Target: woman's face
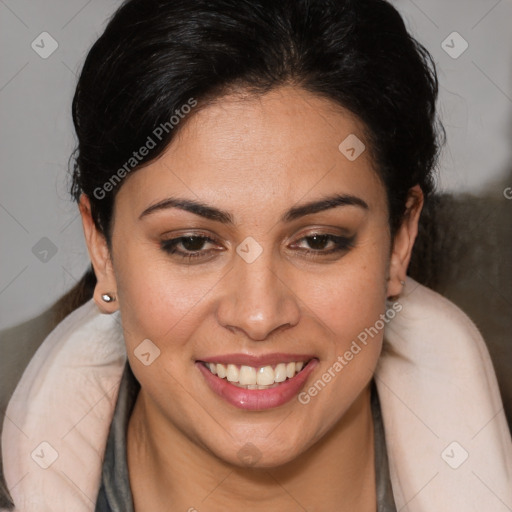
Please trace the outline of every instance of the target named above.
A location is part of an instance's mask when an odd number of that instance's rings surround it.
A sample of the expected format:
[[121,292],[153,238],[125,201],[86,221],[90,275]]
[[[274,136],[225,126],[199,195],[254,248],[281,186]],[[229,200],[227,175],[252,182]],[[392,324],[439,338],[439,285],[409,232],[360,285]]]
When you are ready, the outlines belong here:
[[[332,429],[356,401],[371,379],[382,345],[381,315],[385,314],[385,299],[390,293],[390,239],[385,190],[372,168],[368,150],[361,152],[364,136],[360,124],[329,101],[287,86],[258,97],[227,96],[191,115],[162,157],[127,178],[116,197],[112,241],[112,268],[94,261],[101,291],[116,291],[130,364],[141,386],[147,408],[157,421],[229,463],[270,467],[292,460]],[[240,381],[261,383],[262,389],[240,388]]]

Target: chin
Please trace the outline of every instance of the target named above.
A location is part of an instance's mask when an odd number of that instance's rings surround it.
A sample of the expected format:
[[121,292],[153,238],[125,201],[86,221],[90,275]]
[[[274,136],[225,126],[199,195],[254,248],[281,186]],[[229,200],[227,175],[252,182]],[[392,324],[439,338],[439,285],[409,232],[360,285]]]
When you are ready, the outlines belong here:
[[234,443],[219,449],[218,445],[212,451],[217,457],[226,463],[241,468],[252,468],[257,469],[281,467],[295,460],[309,448],[315,442],[312,438],[309,443],[298,432],[293,436],[287,430],[285,439],[270,436],[264,437],[258,437],[251,435],[246,435],[245,440],[240,436],[232,438],[239,440],[234,447]]

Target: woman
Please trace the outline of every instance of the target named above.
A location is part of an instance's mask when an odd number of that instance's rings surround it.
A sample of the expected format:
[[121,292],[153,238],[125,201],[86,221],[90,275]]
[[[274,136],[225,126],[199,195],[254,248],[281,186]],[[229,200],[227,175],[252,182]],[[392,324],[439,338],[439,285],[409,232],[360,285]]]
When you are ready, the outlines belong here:
[[[460,355],[459,340],[471,340],[461,357],[470,375],[464,396],[471,395],[478,407],[464,415],[463,425],[469,425],[475,416],[484,421],[499,401],[494,374],[481,340],[456,307],[406,277],[422,208],[432,191],[439,144],[435,107],[438,86],[435,67],[427,51],[408,34],[397,11],[384,0],[333,1],[167,1],[129,0],[121,6],[87,56],[72,104],[78,142],[72,189],[80,210],[95,281],[93,298],[65,319],[47,339],[30,364],[10,402],[2,442],[6,481],[17,510],[175,510],[303,510],[316,511],[467,510],[508,504],[510,437],[500,417],[486,432],[486,442],[469,450],[477,461],[485,448],[491,459],[476,475],[491,488],[452,476],[464,462],[466,432],[444,439],[453,425],[449,401],[429,409],[438,393],[460,397],[460,390],[443,387],[455,374],[446,369],[431,382],[432,374],[409,373],[407,362],[424,359],[424,368],[442,368],[450,351]],[[447,342],[444,358],[419,337],[429,335]],[[396,403],[402,391],[409,397],[405,405],[420,420],[417,424]],[[416,449],[421,458],[411,469],[411,450]],[[444,330],[431,325],[433,311]]]

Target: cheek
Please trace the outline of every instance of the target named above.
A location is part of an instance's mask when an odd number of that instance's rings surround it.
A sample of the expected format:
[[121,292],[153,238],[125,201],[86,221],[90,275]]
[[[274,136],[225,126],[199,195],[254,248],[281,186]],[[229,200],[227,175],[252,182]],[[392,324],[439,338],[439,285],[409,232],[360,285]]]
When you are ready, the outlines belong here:
[[320,281],[316,278],[316,287],[311,276],[304,280],[301,295],[305,297],[308,308],[323,325],[326,338],[330,341],[326,346],[316,380],[305,392],[301,403],[312,412],[310,418],[321,417],[325,419],[321,432],[328,430],[348,409],[352,403],[370,380],[381,352],[385,323],[382,318],[386,311],[386,280],[388,264],[387,244],[363,243],[351,254],[346,256],[335,272]]
[[155,251],[155,247],[143,243],[134,245],[126,250],[116,261],[116,275],[123,328],[128,346],[132,348],[146,338],[152,339],[163,350],[165,340],[172,340],[172,350],[181,349],[190,338],[194,329],[198,326],[198,317],[205,314],[205,305],[215,283],[219,276],[206,273],[193,275],[194,271],[172,263],[165,253],[159,254]]
[[[188,423],[203,415],[204,403],[187,400],[189,395],[183,393],[183,385],[193,395],[197,394],[194,387],[197,383],[196,379],[190,379],[195,347],[194,342],[205,318],[210,316],[208,299],[219,276],[206,273],[199,277],[191,277],[190,270],[182,269],[171,263],[165,254],[155,256],[155,248],[146,251],[140,245],[127,252],[118,262],[116,268],[122,324],[130,365],[146,394],[164,417],[173,417],[173,423],[186,431]],[[146,367],[139,355],[148,351],[152,361],[155,353],[159,355]],[[173,398],[173,410],[169,412],[169,396],[176,397],[186,396],[184,400]],[[150,340],[149,349],[141,343],[145,340]]]
[[368,239],[360,242],[351,252],[347,253],[331,271],[318,275],[305,273],[300,280],[300,297],[321,320],[341,348],[347,340],[357,336],[361,330],[374,324],[384,309],[386,297],[386,281],[389,263],[389,259],[385,244]]

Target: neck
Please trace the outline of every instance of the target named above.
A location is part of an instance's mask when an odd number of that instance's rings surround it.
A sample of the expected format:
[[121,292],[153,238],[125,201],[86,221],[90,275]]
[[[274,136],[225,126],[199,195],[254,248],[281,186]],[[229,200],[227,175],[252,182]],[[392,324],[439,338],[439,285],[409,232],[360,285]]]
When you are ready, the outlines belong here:
[[[313,510],[374,512],[376,505],[373,425],[370,400],[370,389],[368,385],[336,426],[319,441],[291,462],[275,468],[241,468],[225,463],[191,441],[179,431],[151,420],[150,403],[141,388],[129,422],[127,437],[127,459],[135,510],[168,510],[171,502],[174,510],[223,510],[227,512],[244,510],[249,502],[253,511],[280,510]],[[172,446],[171,450],[162,450],[162,446]]]

